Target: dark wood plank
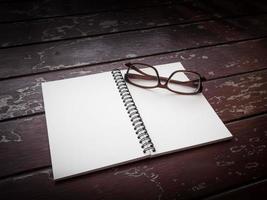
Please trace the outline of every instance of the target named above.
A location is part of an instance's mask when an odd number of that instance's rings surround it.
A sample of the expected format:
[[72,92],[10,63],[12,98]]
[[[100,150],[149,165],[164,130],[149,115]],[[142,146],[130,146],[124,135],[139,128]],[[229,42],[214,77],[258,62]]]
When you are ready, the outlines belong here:
[[4,123],[1,123],[0,136],[0,154],[9,154],[8,159],[6,159],[3,157],[0,158],[0,163],[5,163],[0,166],[4,166],[1,175],[10,174],[10,168],[13,174],[20,171],[23,169],[29,169],[29,166],[36,167],[42,167],[46,165],[50,165],[49,149],[48,142],[46,125],[45,120],[43,115],[40,116],[36,116],[31,118],[27,118],[21,119],[17,121],[12,121]]
[[5,31],[0,31],[0,47],[4,47],[48,41],[52,41],[69,38],[81,37],[106,33],[111,33],[160,26],[181,23],[212,18],[210,14],[202,10],[197,6],[193,6],[191,4],[179,4],[157,7],[123,10],[115,12],[110,12],[100,13],[82,16],[75,16],[59,18],[52,18],[28,22],[21,22],[5,24],[0,24],[0,29]]
[[80,14],[86,13],[99,12],[109,10],[116,10],[124,8],[134,8],[139,7],[165,5],[169,4],[169,5],[177,3],[182,4],[189,4],[194,7],[196,6],[217,16],[237,14],[256,13],[262,12],[266,12],[267,6],[265,0],[253,0],[255,1],[244,0],[241,2],[237,0],[229,0],[221,2],[214,0],[199,0],[195,1],[189,0],[182,0],[176,1],[170,0],[166,1],[152,0],[134,0],[125,1],[117,0],[109,0],[91,1],[79,0],[74,2],[70,1],[56,0],[57,1],[45,0],[47,1],[41,0],[37,1],[29,1],[25,2],[17,1],[7,1],[1,3],[0,12],[0,22],[8,22],[44,18]]
[[197,20],[205,20],[213,18],[250,14],[265,12],[264,7],[255,7],[251,1],[246,2],[234,1],[216,1],[210,0],[208,1],[197,1],[193,2],[189,1],[180,1],[174,4],[167,4],[160,7],[156,7],[127,9],[115,12],[106,12],[98,14],[84,15],[47,19],[23,22],[0,24],[0,30],[6,30],[0,32],[0,47],[9,47],[17,45],[28,44],[49,41],[54,41],[62,39],[90,36],[99,34],[133,30],[145,28],[196,21]]
[[50,168],[8,178],[0,182],[1,191],[0,192],[2,199],[15,199],[19,198],[26,199],[74,199],[72,198],[84,199],[180,199],[198,198],[223,191],[237,186],[241,184],[253,182],[267,175],[266,164],[266,160],[267,152],[266,148],[267,136],[267,114],[254,118],[231,123],[227,125],[234,137],[231,141],[219,143],[188,151],[163,156],[149,160],[134,163],[107,170],[100,172],[82,176],[57,183],[52,180],[52,176]]
[[[46,137],[45,121],[43,116],[23,119],[0,123],[1,136],[3,141],[0,146],[2,154],[0,152],[0,162],[7,164],[0,166],[0,176],[5,176],[17,172],[45,166],[50,164],[49,155],[47,145],[44,141],[46,141]],[[267,70],[223,79],[209,81],[204,84],[204,94],[215,110],[222,119],[224,121],[236,120],[242,117],[253,115],[267,111]],[[33,104],[38,105],[36,113],[43,111],[43,105],[40,88],[36,84],[33,88],[38,88],[37,91],[28,87],[23,91],[31,94],[28,99],[24,104],[29,105],[33,102]],[[11,159],[17,156],[19,160]],[[33,148],[35,149],[35,153],[31,153]],[[28,140],[32,145],[28,146]],[[15,167],[9,167],[15,163]],[[18,139],[20,142],[13,141]],[[38,96],[38,100],[34,98]],[[27,157],[30,153],[31,157]],[[21,159],[24,162],[21,164]],[[31,136],[36,133],[33,137]]]
[[243,117],[248,116],[267,111],[267,70],[257,72],[221,79],[210,81],[204,84],[205,89],[204,94],[207,99],[219,116],[225,121],[229,121]]
[[267,189],[266,191],[267,185],[267,181],[265,178],[265,180],[250,184],[242,186],[238,188],[233,189],[207,198],[204,199],[207,200],[230,200],[237,199],[248,200],[261,199],[267,196]]
[[[145,62],[154,65],[180,61],[186,69],[197,71],[203,75],[208,80],[250,71],[264,69],[267,65],[267,57],[265,56],[267,49],[267,39],[260,39],[233,44],[192,50],[147,57],[146,58],[127,60],[134,62]],[[40,83],[44,81],[48,81],[85,75],[111,70],[114,68],[123,68],[123,65],[126,61],[117,62],[81,68],[71,69],[38,75],[33,76],[1,81],[0,100],[0,120],[10,119],[15,117],[24,116],[30,114],[43,112],[42,97]],[[216,98],[210,100],[215,104],[216,102]],[[249,115],[254,112],[248,112]]]
[[204,5],[208,5],[205,8],[205,10],[210,12],[211,13],[215,16],[220,17],[226,15],[233,15],[233,14],[237,15],[257,13],[264,12],[266,11],[267,7],[266,1],[262,0],[251,1],[247,0],[243,1],[234,0],[232,1],[228,0],[224,1],[208,0],[200,0]]
[[260,15],[262,16],[244,17],[235,19],[211,21],[186,25],[180,25],[147,30],[138,31],[81,39],[66,41],[61,41],[52,43],[7,49],[1,49],[0,52],[1,61],[0,66],[0,78],[5,78],[35,73],[76,67],[80,66],[126,59],[133,57],[147,56],[153,54],[165,53],[175,51],[180,51],[184,49],[193,48],[221,43],[243,40],[266,36],[267,32],[267,26],[263,26],[267,23],[267,15]]
[[115,10],[127,8],[131,8],[158,5],[166,4],[170,4],[171,0],[162,1],[156,0],[137,0],[133,1],[111,0],[93,0],[89,1],[85,0],[67,1],[63,0],[36,0],[34,1],[25,1],[9,2],[5,2],[1,3],[0,10],[0,22],[8,22],[26,20],[30,20],[44,18],[61,16],[82,14],[87,13],[101,12],[111,10]]
[[[197,70],[208,78],[205,87],[204,93],[223,121],[227,122],[262,113],[266,113],[267,101],[266,39],[261,39],[230,44],[232,42],[262,37],[266,37],[266,16],[262,15],[239,20],[216,21],[215,25],[209,22],[205,24],[201,23],[182,26],[169,28],[132,32],[79,40],[51,43],[18,48],[10,49],[9,54],[15,52],[14,60],[19,59],[3,68],[0,63],[0,80],[2,69],[14,68],[5,74],[5,78],[57,70],[61,71],[17,78],[1,81],[0,100],[0,133],[0,163],[4,163],[0,168],[0,176],[6,177],[0,180],[0,196],[4,199],[55,199],[86,199],[90,198],[97,199],[186,199],[207,197],[216,193],[225,194],[220,196],[211,196],[217,199],[230,199],[244,197],[248,198],[254,193],[253,198],[260,197],[257,193],[266,194],[264,190],[266,184],[250,187],[236,192],[233,188],[259,181],[266,177],[266,139],[267,135],[266,114],[248,119],[227,123],[228,127],[235,137],[232,141],[221,143],[145,161],[135,163],[72,179],[58,183],[53,183],[50,163],[44,115],[37,115],[18,119],[8,120],[17,117],[26,116],[30,114],[43,113],[43,108],[40,82],[78,76],[109,70],[120,65],[127,59],[135,56],[136,60],[157,64],[181,60],[187,69]],[[221,13],[234,13],[233,10],[243,12],[250,7],[244,7],[227,2],[218,3],[214,1],[206,1],[211,3],[209,11],[202,9],[199,16],[189,10],[188,16],[201,17],[203,10],[211,16],[221,17]],[[265,9],[265,5],[253,0],[250,8],[256,13]],[[31,60],[35,50],[39,51],[39,61],[35,66]],[[141,38],[143,34],[146,40],[154,37],[148,44],[156,43],[157,47],[153,49]],[[182,51],[181,50],[201,47],[215,45],[211,47]],[[113,58],[111,51],[119,52]],[[121,45],[115,48],[110,47],[117,43]],[[88,61],[84,54],[90,53]],[[129,29],[123,29],[117,31],[126,31],[131,30],[129,25]],[[181,43],[174,41],[178,39],[182,39]],[[133,50],[130,45],[134,45],[133,52],[126,52]],[[0,57],[8,54],[4,54],[0,51]],[[22,62],[23,68],[17,67]],[[67,14],[56,11],[60,15]],[[38,19],[45,17],[36,15]],[[17,70],[19,74],[11,74]],[[65,67],[64,59],[68,60]],[[26,56],[22,57],[25,49]],[[41,67],[36,70],[33,66]],[[218,45],[222,43],[229,43],[225,45]],[[205,31],[198,30],[204,27]],[[103,62],[109,64],[99,65]],[[127,40],[131,41],[128,46]],[[121,9],[116,7],[110,9]],[[186,28],[193,25],[191,29]],[[232,76],[241,73],[245,74]],[[193,38],[193,42],[188,40]]]

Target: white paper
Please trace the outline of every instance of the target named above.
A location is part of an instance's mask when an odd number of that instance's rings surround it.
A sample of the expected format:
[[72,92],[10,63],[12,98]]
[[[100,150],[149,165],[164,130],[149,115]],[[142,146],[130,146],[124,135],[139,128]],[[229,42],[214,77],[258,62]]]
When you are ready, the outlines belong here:
[[[111,72],[104,73],[57,81],[48,82],[42,84],[43,93],[48,131],[49,142],[54,179],[60,179],[83,173],[90,172],[129,162],[147,157],[144,154],[135,132],[118,91],[113,78]],[[143,120],[147,130],[155,146],[156,152],[151,156],[155,156],[203,145],[231,138],[231,134],[220,119],[202,94],[188,96],[176,94],[162,88],[150,89],[144,89],[128,84],[127,84]],[[168,77],[172,72],[183,68],[180,63],[171,63],[160,66],[156,66],[161,76]]]
[[[143,120],[147,130],[155,146],[156,150],[155,155],[157,155],[186,149],[214,142],[231,138],[231,134],[217,115],[206,99],[203,94],[191,95],[180,95],[161,88],[149,89],[144,89],[128,84],[129,89],[132,95]],[[167,77],[174,71],[184,69],[181,63],[171,63],[155,67],[159,72],[160,76]]]
[[113,78],[111,72],[63,80],[44,83],[42,85],[48,131],[50,149],[54,179],[58,179],[86,172],[89,172],[115,165],[128,161],[142,158],[144,155],[141,148],[117,89]]

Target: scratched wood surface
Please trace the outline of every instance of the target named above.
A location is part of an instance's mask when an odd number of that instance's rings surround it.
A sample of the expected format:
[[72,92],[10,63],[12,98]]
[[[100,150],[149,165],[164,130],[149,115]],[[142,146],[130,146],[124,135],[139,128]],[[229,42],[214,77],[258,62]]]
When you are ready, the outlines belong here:
[[[230,2],[236,6],[231,6],[231,10],[224,9],[226,6],[222,4],[220,9],[215,13],[211,12],[212,6],[208,6],[201,1],[191,2],[186,1],[170,5],[166,3],[160,6],[134,8],[119,10],[116,13],[112,12],[99,13],[53,18],[42,19],[28,22],[20,22],[0,24],[0,29],[7,30],[0,32],[0,47],[7,47],[35,43],[43,41],[54,41],[64,39],[88,37],[88,36],[113,33],[139,29],[145,29],[168,25],[194,22],[217,18],[224,18],[233,15],[236,17],[250,14],[254,14],[255,9],[248,9],[248,7],[253,6],[253,2],[245,2],[250,4],[245,6],[237,1]],[[262,8],[260,12],[262,13],[266,13],[267,9]]]
[[61,182],[55,183],[52,178],[52,173],[50,167],[39,169],[31,172],[5,178],[1,183],[1,195],[4,199],[27,198],[34,199],[38,198],[45,199],[57,198],[62,199],[86,199],[91,196],[97,199],[141,199],[145,198],[154,199],[179,199],[200,198],[258,180],[267,175],[266,166],[266,155],[267,157],[266,144],[267,116],[264,115],[231,123],[227,125],[234,136],[233,140],[195,149],[153,159],[134,163],[96,173],[82,176]]
[[[258,72],[237,76],[236,76],[230,80],[227,78],[209,81],[204,84],[204,94],[217,113],[224,122],[235,120],[245,116],[249,116],[264,112],[267,107],[266,89],[267,87],[267,70]],[[25,118],[14,121],[7,121],[0,124],[2,132],[2,137],[5,136],[2,142],[6,141],[6,143],[2,145],[2,148],[11,149],[0,157],[0,162],[7,164],[0,167],[0,176],[6,176],[7,174],[11,174],[15,172],[28,170],[34,167],[35,168],[50,165],[49,155],[49,151],[47,143],[47,133],[44,115],[37,115],[37,116]],[[22,143],[22,136],[23,140],[33,144],[34,145],[26,146]],[[43,106],[40,102],[39,112],[43,114]],[[24,162],[13,160],[18,155]],[[36,101],[42,102],[41,98],[33,101]],[[238,98],[239,104],[235,104]],[[33,129],[34,126],[37,129]],[[39,159],[41,156],[42,160]],[[9,167],[15,165],[14,167]]]
[[184,25],[177,25],[152,29],[127,32],[115,34],[85,38],[81,39],[67,40],[30,46],[25,46],[14,48],[0,49],[0,55],[2,59],[0,65],[0,78],[9,78],[15,76],[24,75],[34,73],[57,70],[95,64],[101,62],[107,62],[119,60],[124,60],[128,58],[146,56],[153,54],[157,54],[201,47],[247,39],[263,37],[267,35],[267,15],[260,15],[258,16],[252,16],[240,17],[232,19],[218,20],[214,20]]
[[1,3],[0,12],[0,22],[12,22],[17,21],[38,19],[63,16],[84,14],[85,13],[92,13],[104,11],[115,10],[126,8],[134,8],[139,7],[150,6],[162,4],[168,4],[172,2],[167,0],[162,2],[158,0],[137,0],[133,1],[113,0],[103,0],[99,1],[97,0],[93,0],[89,1],[85,0],[67,1],[63,0],[37,0],[21,1],[15,0],[17,1],[7,1]]
[[[263,1],[221,1],[210,0],[126,1],[114,0],[96,1],[28,0],[23,2],[15,0],[0,1],[0,30],[6,30],[0,33],[0,192],[1,199],[148,199],[254,199],[266,195],[267,158],[267,113],[267,4]],[[41,87],[41,82],[93,74],[117,68],[123,69],[125,61],[138,61],[154,65],[180,61],[186,69],[198,71],[206,78],[203,93],[219,116],[234,136],[233,140],[134,163],[71,179],[57,183],[53,182]]]
[[[267,58],[265,55],[267,48],[267,39],[260,39],[236,43],[229,45],[223,45],[192,50],[175,53],[171,53],[155,56],[151,56],[143,58],[131,59],[132,62],[144,62],[154,65],[177,61],[178,60],[182,62],[185,68],[192,70],[199,71],[207,80],[211,80],[245,72],[265,69],[267,65]],[[47,73],[1,81],[2,88],[0,92],[0,96],[2,103],[0,106],[0,121],[22,116],[26,116],[30,114],[34,114],[43,112],[42,96],[41,91],[41,82],[92,74],[103,71],[108,71],[114,68],[123,68],[124,61],[108,63],[94,66],[89,66],[81,68],[64,70],[51,73]],[[256,48],[260,51],[258,53],[252,50]]]
[[205,198],[208,200],[228,200],[239,199],[241,194],[242,194],[242,200],[258,199],[262,199],[264,198],[262,194],[263,194],[267,187],[267,181],[265,180],[263,181],[261,181],[255,184],[247,185],[241,188],[229,190],[228,192],[220,194],[215,195],[209,198]]

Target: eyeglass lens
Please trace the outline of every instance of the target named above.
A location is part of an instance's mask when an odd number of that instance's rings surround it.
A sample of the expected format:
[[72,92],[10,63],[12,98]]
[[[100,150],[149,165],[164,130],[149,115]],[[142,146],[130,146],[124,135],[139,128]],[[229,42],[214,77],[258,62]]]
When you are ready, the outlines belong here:
[[156,87],[158,84],[158,77],[156,71],[151,67],[146,66],[139,64],[134,64],[132,68],[129,68],[128,74],[128,78],[130,82],[139,86],[144,87]]
[[189,94],[196,93],[199,89],[201,82],[200,77],[197,73],[185,71],[181,72],[182,71],[178,71],[171,75],[171,76],[168,80],[168,77],[159,77],[155,69],[146,65],[135,63],[133,63],[129,69],[127,76],[127,77],[129,81],[137,86],[150,88],[159,86],[159,78],[162,83],[167,83],[165,87],[174,92]]
[[198,91],[200,86],[200,80],[199,75],[192,72],[175,72],[170,78],[167,84],[167,87],[171,90],[175,92],[190,93],[194,93]]

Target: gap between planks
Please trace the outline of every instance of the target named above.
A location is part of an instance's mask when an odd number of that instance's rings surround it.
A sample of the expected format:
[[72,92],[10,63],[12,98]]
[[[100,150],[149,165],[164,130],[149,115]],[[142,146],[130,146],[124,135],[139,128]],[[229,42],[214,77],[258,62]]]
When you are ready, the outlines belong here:
[[[3,182],[9,181],[13,179],[22,179],[33,175],[47,171],[48,171],[52,172],[52,168],[50,164],[49,166],[44,166],[36,168],[33,168],[29,170],[20,171],[20,172],[5,176],[2,176],[0,179],[0,184]],[[267,113],[262,113],[258,115],[253,115],[248,117],[245,119],[237,119],[230,122],[226,122],[225,124],[226,126],[229,125],[236,123],[238,123],[245,120],[252,120],[255,118],[267,116]],[[237,189],[233,189],[227,190],[219,194],[219,195],[223,194],[228,191],[230,192],[236,190],[241,189],[247,185],[250,186],[261,181],[257,181],[235,188]],[[210,198],[218,196],[216,195],[210,195],[208,199],[206,200],[211,200]],[[36,114],[39,115],[43,115],[40,113]],[[262,180],[262,182],[263,182],[267,179]],[[199,147],[201,148],[205,147],[204,145],[203,147]],[[197,147],[196,149],[198,149]]]
[[77,36],[59,39],[42,41],[36,42],[31,42],[23,44],[19,44],[7,46],[6,47],[0,46],[0,49],[8,49],[12,48],[29,46],[41,44],[51,43],[63,41],[76,40],[88,38],[92,38],[101,36],[105,36],[118,34],[131,32],[138,31],[143,31],[156,29],[161,28],[174,26],[196,24],[204,22],[206,22],[221,21],[229,19],[236,19],[245,17],[249,17],[265,15],[267,14],[267,12],[260,12],[262,13],[252,14],[244,14],[236,15],[221,17],[212,16],[208,18],[204,19],[188,21],[178,23],[174,23],[163,25],[159,25],[134,29],[123,30],[119,31],[102,33],[96,34],[89,34],[85,36]]
[[235,188],[230,189],[223,191],[218,194],[211,195],[203,199],[206,200],[216,200],[218,198],[222,198],[226,195],[236,193],[234,192],[239,192],[245,189],[247,189],[251,187],[253,187],[257,185],[265,184],[267,183],[267,179],[265,177],[264,179],[253,182],[248,183],[244,185],[239,186]]
[[[54,18],[68,17],[75,16],[82,16],[90,14],[90,15],[93,14],[103,13],[110,12],[119,11],[127,9],[127,10],[129,9],[148,8],[159,7],[172,5],[179,4],[178,2],[170,0],[171,1],[164,2],[164,0],[162,4],[162,1],[158,1],[157,4],[149,5],[143,5],[118,8],[108,9],[102,9],[91,11],[79,13],[75,13],[62,15],[53,15],[46,17],[27,18],[18,20],[4,21],[0,21],[0,25],[3,24],[15,23],[24,22],[31,22],[40,20],[44,20]],[[5,1],[1,2],[0,0],[0,4],[4,3],[8,3],[10,1]],[[181,1],[184,2],[186,1]]]
[[[205,46],[209,46],[221,44],[225,44],[238,41],[247,41],[251,39],[263,38],[266,37],[266,30],[259,25],[264,22],[259,21],[251,23],[251,28],[256,26],[256,31],[259,28],[260,33],[256,32],[256,34],[248,34],[251,32],[247,27],[245,32],[240,34],[236,34],[239,28],[236,26],[231,26],[219,23],[217,25],[234,35],[229,38],[223,34],[220,33],[219,35],[210,33],[211,35],[210,39],[206,40],[204,36],[199,38],[192,33],[193,38],[189,40],[188,35],[190,32],[198,30],[196,25],[186,26],[174,26],[177,28],[163,28],[143,33],[141,32],[134,32],[123,34],[120,39],[120,35],[103,37],[99,39],[95,37],[92,41],[82,40],[70,40],[73,42],[58,42],[56,46],[48,44],[43,44],[35,47],[35,49],[26,47],[26,48],[9,49],[6,51],[2,51],[1,55],[5,57],[3,61],[4,65],[1,74],[1,78],[9,78],[15,76],[30,74],[34,71],[36,73],[43,71],[50,71],[58,69],[78,67],[81,66],[88,66],[93,64],[113,61],[137,57],[135,58],[153,55],[158,55],[163,53],[180,51],[188,49],[192,49]],[[172,43],[162,43],[146,51],[141,49],[147,48],[149,45],[145,39],[149,39],[154,33],[159,33],[163,40],[168,39],[168,37],[177,37],[181,35],[182,37],[181,41],[174,40],[173,38]],[[76,59],[66,59],[68,58],[75,49],[79,48],[80,42],[83,45],[87,45],[87,49],[82,48],[75,56]],[[116,50],[118,54],[111,54],[110,50],[107,50],[110,45],[111,40],[116,43],[122,41],[119,45],[113,45],[112,50]],[[131,56],[126,56],[120,49],[124,47],[125,46],[125,52],[130,50],[137,55]],[[215,26],[216,22],[211,23],[207,23],[207,30],[203,30],[198,34],[205,33],[211,29],[209,26]],[[18,63],[21,67],[21,71],[15,72],[11,65],[17,65]],[[244,27],[244,20],[252,20],[252,18],[235,21]],[[66,54],[62,54],[63,49],[68,45],[68,50]],[[11,51],[17,57],[17,61],[10,55]],[[24,59],[26,54],[30,57],[30,61]],[[95,47],[96,51],[90,51],[90,47]],[[131,37],[136,37],[136,41],[130,40]],[[151,42],[156,39],[156,37],[152,37]],[[58,54],[60,56],[53,57],[54,54]],[[259,18],[265,20],[266,16]],[[131,48],[124,44],[132,45]],[[62,59],[64,59],[65,64],[62,64]],[[47,59],[52,56],[54,59]],[[144,48],[140,48],[142,44]],[[176,31],[181,31],[181,34]],[[101,45],[98,45],[100,41]],[[32,55],[34,59],[31,59]]]
[[[236,41],[220,42],[215,44],[207,45],[202,45],[197,47],[183,48],[178,50],[170,51],[162,53],[163,52],[158,53],[150,54],[142,56],[137,56],[133,58],[129,58],[117,59],[114,60],[101,62],[89,64],[66,68],[54,69],[51,71],[43,71],[35,72],[28,74],[16,75],[9,77],[0,78],[0,82],[6,80],[14,79],[18,78],[27,77],[34,75],[38,75],[51,73],[59,71],[64,71],[74,69],[78,69],[86,67],[91,67],[101,65],[108,64],[135,59],[140,59],[149,57],[154,56],[167,55],[165,54],[175,53],[184,52],[197,49],[201,49],[213,47],[218,47],[223,45],[227,45],[236,44],[249,41],[253,41],[267,38],[267,34],[266,36],[257,37],[246,39],[234,40]],[[252,72],[254,71],[249,71]]]
[[[240,76],[245,75],[256,72],[264,71],[267,69],[267,65],[265,68],[258,69],[245,72],[242,72],[225,76],[219,76],[215,78],[210,78],[206,80],[203,80],[204,84],[206,82],[210,82],[215,80],[219,80],[229,78],[236,77]],[[18,120],[19,119],[27,118],[28,117],[32,117],[44,114],[44,111],[40,111],[42,112],[38,112],[25,115],[16,116],[16,117],[0,119],[0,125],[1,123],[1,122],[14,121]],[[227,123],[231,123],[240,120],[249,118],[260,115],[265,114],[267,113],[267,111],[263,111],[263,112],[252,114],[246,116],[240,117],[234,119],[226,120],[224,121],[225,125]],[[52,73],[50,72],[43,72],[46,73]],[[21,77],[16,77],[19,78]]]

